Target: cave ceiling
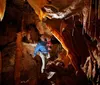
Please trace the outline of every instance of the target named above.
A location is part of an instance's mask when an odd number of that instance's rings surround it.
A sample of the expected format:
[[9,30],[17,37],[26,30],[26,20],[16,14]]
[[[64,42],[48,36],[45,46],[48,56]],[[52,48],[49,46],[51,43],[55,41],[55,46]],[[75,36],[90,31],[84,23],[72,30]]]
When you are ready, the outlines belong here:
[[[51,17],[47,15],[48,13],[47,9],[46,11],[45,9],[46,13],[45,11],[44,13],[42,9],[45,7],[49,8],[51,11],[55,13],[56,12],[63,11],[65,9],[69,10],[69,6],[71,8],[73,8],[75,4],[77,11],[80,10],[81,10],[81,9],[83,5],[83,0],[7,0],[7,3],[6,10],[5,14],[7,17],[6,21],[16,20],[18,23],[22,18],[23,15],[24,17],[24,19],[26,24],[35,23],[40,20],[44,20],[42,19],[47,17],[49,18]],[[75,10],[69,14],[70,16],[70,14],[73,15],[76,10]],[[16,15],[17,13],[17,17]]]
[[[84,20],[82,21],[83,25],[83,27],[86,31],[90,24],[91,24],[90,19],[91,14],[93,15],[92,19],[94,18],[96,11],[94,12],[92,11],[91,12],[91,7],[90,6],[91,2],[90,1],[92,0],[3,0],[6,1],[6,5],[5,16],[4,20],[6,20],[6,22],[12,21],[12,23],[14,19],[17,22],[21,22],[23,16],[24,18],[24,23],[27,24],[37,24],[37,22],[45,20],[47,22],[51,23],[51,24],[54,28],[56,24],[52,23],[56,21],[57,25],[58,24],[62,22],[57,21],[58,19],[62,20],[63,19],[68,19],[71,15],[71,17],[76,14],[79,14],[81,16],[81,20]],[[89,24],[88,26],[85,25],[87,25],[87,20]],[[0,1],[4,3],[2,0],[0,0]],[[92,30],[90,28],[88,28],[88,29]],[[1,8],[0,10],[2,11]],[[90,13],[92,12],[94,13]],[[59,28],[59,25],[58,26]]]
[[[29,16],[33,16],[34,17],[35,14],[37,14],[39,18],[40,19],[44,17],[40,17],[44,15],[45,16],[44,12],[43,14],[41,10],[44,6],[48,6],[54,11],[52,12],[57,11],[61,11],[68,7],[72,4],[72,2],[76,1],[74,0],[7,0],[7,4],[6,11],[10,11],[6,13],[10,13],[8,14],[12,16],[9,18],[13,18],[16,17],[16,11],[18,15],[17,14],[18,17],[24,14],[23,13],[23,12],[28,14]],[[82,4],[78,5],[78,8],[81,8],[82,6]],[[31,19],[30,19],[30,24],[32,22],[33,24],[33,20]],[[33,15],[32,14],[33,12]]]

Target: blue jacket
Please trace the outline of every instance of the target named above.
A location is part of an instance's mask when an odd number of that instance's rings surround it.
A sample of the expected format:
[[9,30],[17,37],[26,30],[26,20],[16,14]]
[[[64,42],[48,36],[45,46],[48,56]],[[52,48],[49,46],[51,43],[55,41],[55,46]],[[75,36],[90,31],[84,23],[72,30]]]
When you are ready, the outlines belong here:
[[34,51],[34,56],[36,56],[38,52],[40,52],[44,54],[48,54],[49,50],[48,52],[48,49],[46,45],[46,42],[40,41],[36,46],[35,50]]

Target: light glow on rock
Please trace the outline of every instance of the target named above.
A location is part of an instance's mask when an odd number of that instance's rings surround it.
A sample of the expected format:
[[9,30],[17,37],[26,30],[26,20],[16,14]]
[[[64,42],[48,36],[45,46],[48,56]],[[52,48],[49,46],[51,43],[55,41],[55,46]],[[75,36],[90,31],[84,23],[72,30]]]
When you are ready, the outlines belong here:
[[4,20],[3,19],[6,7],[6,0],[0,0],[0,21]]

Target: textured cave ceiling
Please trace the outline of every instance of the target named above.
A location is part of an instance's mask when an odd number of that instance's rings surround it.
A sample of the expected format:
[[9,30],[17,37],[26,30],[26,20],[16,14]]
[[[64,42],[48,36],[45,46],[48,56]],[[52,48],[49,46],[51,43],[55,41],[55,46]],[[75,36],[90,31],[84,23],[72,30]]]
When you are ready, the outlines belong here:
[[[8,22],[14,20],[18,22],[20,22],[20,19],[21,21],[23,14],[25,18],[23,19],[25,19],[25,23],[29,24],[32,23],[36,23],[33,21],[38,20],[39,20],[40,17],[44,15],[43,14],[35,12],[39,10],[35,9],[35,10],[34,12],[34,8],[31,7],[27,1],[29,1],[27,0],[7,0],[5,13],[4,20],[4,21]],[[62,10],[67,7],[71,5],[71,3],[75,0],[48,0],[49,1],[47,2],[47,0],[38,0],[34,0],[34,5],[36,3],[37,6],[41,8],[40,9],[44,6],[45,5],[44,2],[45,4],[46,2],[46,7],[48,3],[50,5],[49,6],[52,8],[53,11],[57,10],[55,11],[60,10],[58,11]],[[30,1],[32,0],[29,0]],[[40,10],[39,11],[40,12]]]
[[[8,9],[10,8],[12,10],[8,13],[10,13],[10,15],[14,16],[15,15],[16,16],[14,13],[18,11],[21,13],[17,15],[21,16],[19,15],[23,14],[23,11],[27,13],[30,13],[30,16],[32,12],[33,14],[33,9],[32,8],[27,1],[32,1],[30,0],[7,0],[7,6],[6,11],[9,11]],[[59,11],[60,11],[66,8],[71,5],[73,1],[76,1],[74,0],[48,0],[50,2],[47,2],[47,0],[36,0],[37,1],[34,0],[31,4],[33,3],[37,5],[40,9],[44,6],[47,6],[48,5],[52,7],[52,6]],[[78,8],[81,8],[82,6],[82,4],[80,4],[79,3]],[[37,9],[34,10],[37,11]],[[10,18],[12,18],[11,16]]]
[[[43,8],[45,7],[49,8],[48,7],[52,10],[52,12],[56,13],[54,12],[64,12],[62,11],[67,10],[66,12],[70,10],[71,10],[71,13],[67,14],[66,17],[68,17],[74,15],[76,13],[80,13],[85,3],[86,6],[89,6],[90,2],[89,1],[91,0],[7,0],[6,9],[4,19],[4,21],[9,23],[9,21],[16,21],[17,23],[21,23],[22,17],[24,17],[24,23],[26,24],[30,24],[34,23],[32,24],[36,23],[35,24],[39,21],[46,17],[49,17],[46,15],[47,14],[43,12]],[[94,19],[95,12],[94,12],[93,12],[94,10],[92,11],[93,13],[93,14],[91,13]],[[83,23],[84,21],[86,24],[85,18],[82,18],[84,19]],[[100,13],[99,14],[99,9],[98,12],[98,17]],[[87,16],[83,14],[86,18]],[[51,24],[54,22],[50,22]],[[98,6],[99,8],[100,6],[100,5]],[[90,10],[87,11],[90,12]],[[85,13],[87,13],[86,11]],[[53,25],[55,25],[54,23]],[[65,19],[65,16],[64,17]],[[84,26],[84,23],[83,24]]]

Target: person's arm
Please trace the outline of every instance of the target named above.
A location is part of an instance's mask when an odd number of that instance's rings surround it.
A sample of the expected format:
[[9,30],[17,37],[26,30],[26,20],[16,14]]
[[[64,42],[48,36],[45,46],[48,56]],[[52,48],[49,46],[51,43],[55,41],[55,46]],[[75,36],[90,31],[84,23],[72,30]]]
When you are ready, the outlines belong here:
[[49,52],[47,47],[45,46],[40,46],[39,52],[40,51],[42,53],[48,54],[47,53]]
[[38,44],[35,49],[34,52],[34,56],[36,56],[39,50],[39,44]]

